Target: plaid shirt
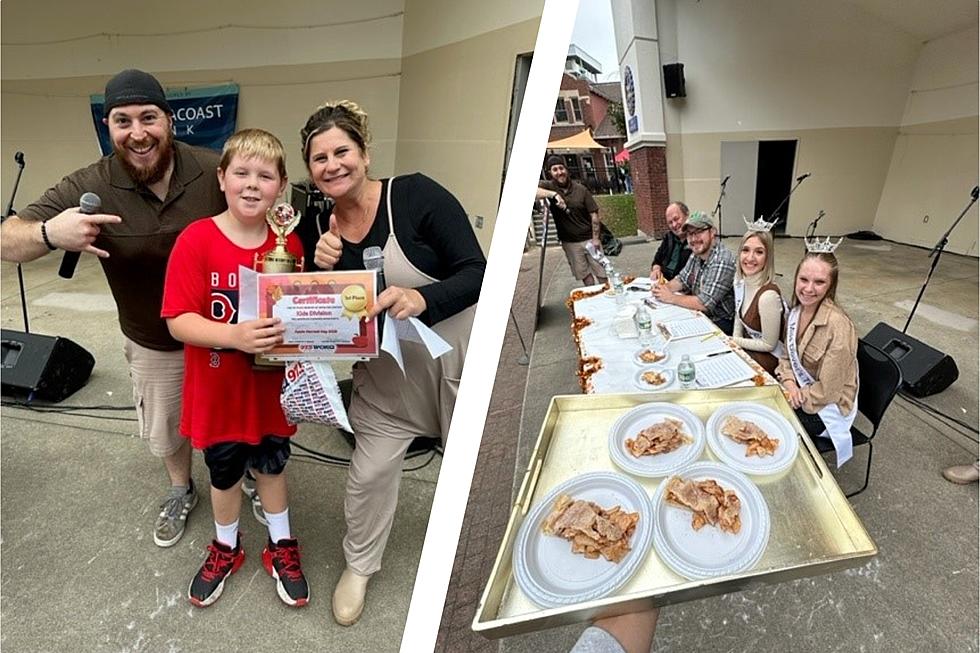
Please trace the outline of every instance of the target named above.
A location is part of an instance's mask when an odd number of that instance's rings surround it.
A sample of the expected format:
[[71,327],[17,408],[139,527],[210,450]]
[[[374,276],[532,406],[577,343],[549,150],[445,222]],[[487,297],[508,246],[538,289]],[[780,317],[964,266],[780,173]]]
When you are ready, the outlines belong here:
[[706,261],[692,254],[684,267],[677,276],[685,292],[697,296],[705,307],[705,313],[710,320],[726,319],[734,319],[735,302],[733,288],[736,266],[734,255],[716,239]]

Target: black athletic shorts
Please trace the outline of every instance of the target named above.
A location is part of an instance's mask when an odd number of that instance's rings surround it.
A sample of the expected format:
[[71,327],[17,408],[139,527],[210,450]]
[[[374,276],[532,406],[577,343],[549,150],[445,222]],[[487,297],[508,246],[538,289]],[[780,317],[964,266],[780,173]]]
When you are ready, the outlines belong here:
[[203,449],[205,462],[210,472],[211,485],[220,490],[227,490],[239,482],[248,468],[262,474],[276,475],[282,472],[290,455],[290,447],[289,438],[270,435],[264,438],[257,446],[244,443],[222,443]]

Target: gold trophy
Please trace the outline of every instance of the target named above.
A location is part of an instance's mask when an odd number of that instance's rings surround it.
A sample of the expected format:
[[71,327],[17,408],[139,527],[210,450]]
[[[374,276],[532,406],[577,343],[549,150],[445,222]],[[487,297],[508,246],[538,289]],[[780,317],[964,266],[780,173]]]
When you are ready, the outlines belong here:
[[[301,216],[289,203],[281,203],[267,211],[266,220],[276,235],[276,244],[274,249],[255,255],[253,268],[264,273],[290,273],[302,270],[302,264],[298,262],[296,256],[290,253],[286,248],[286,239],[299,223]],[[280,361],[274,361],[262,354],[255,354],[255,365],[262,368],[275,367],[284,367],[284,363]]]
[[254,266],[257,270],[261,263],[261,272],[268,273],[289,273],[298,271],[297,258],[286,249],[286,237],[296,228],[302,215],[287,203],[281,203],[267,211],[266,221],[276,234],[276,244],[274,249],[261,254],[256,255]]

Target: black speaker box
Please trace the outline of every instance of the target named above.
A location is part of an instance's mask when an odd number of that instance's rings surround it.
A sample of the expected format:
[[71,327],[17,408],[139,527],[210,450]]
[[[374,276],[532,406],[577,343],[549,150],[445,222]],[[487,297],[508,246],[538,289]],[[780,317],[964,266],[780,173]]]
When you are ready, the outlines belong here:
[[58,403],[85,385],[95,365],[95,359],[88,351],[69,339],[3,329],[0,338],[0,378],[3,396],[26,396],[30,399],[36,398]]
[[684,69],[684,64],[680,63],[672,63],[663,65],[665,95],[667,98],[686,97]]
[[894,359],[898,363],[903,375],[903,387],[911,394],[917,397],[924,397],[943,391],[958,378],[958,369],[954,360],[948,355],[884,323],[878,323],[863,339],[876,346]]

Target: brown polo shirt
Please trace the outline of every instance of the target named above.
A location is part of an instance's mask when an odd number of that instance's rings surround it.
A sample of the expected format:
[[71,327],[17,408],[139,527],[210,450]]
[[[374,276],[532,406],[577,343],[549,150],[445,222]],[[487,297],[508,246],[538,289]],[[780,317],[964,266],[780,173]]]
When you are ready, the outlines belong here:
[[561,242],[581,242],[591,240],[592,236],[591,213],[598,212],[599,208],[591,192],[581,183],[574,181],[570,181],[567,187],[561,187],[552,180],[539,181],[539,187],[551,191],[559,192],[565,201],[567,211],[551,203],[551,209],[555,219],[556,231]]
[[53,217],[66,209],[78,206],[81,195],[86,192],[95,192],[102,200],[101,213],[120,215],[122,223],[103,225],[95,246],[107,251],[111,256],[100,259],[117,306],[121,330],[128,338],[145,347],[157,350],[178,350],[183,346],[171,337],[160,315],[165,272],[169,254],[180,231],[192,221],[225,211],[226,204],[217,182],[216,171],[220,156],[215,151],[175,142],[174,168],[168,193],[162,202],[148,189],[136,186],[114,154],[110,155],[87,167],[70,174],[36,201],[16,214],[24,220],[41,220]]

